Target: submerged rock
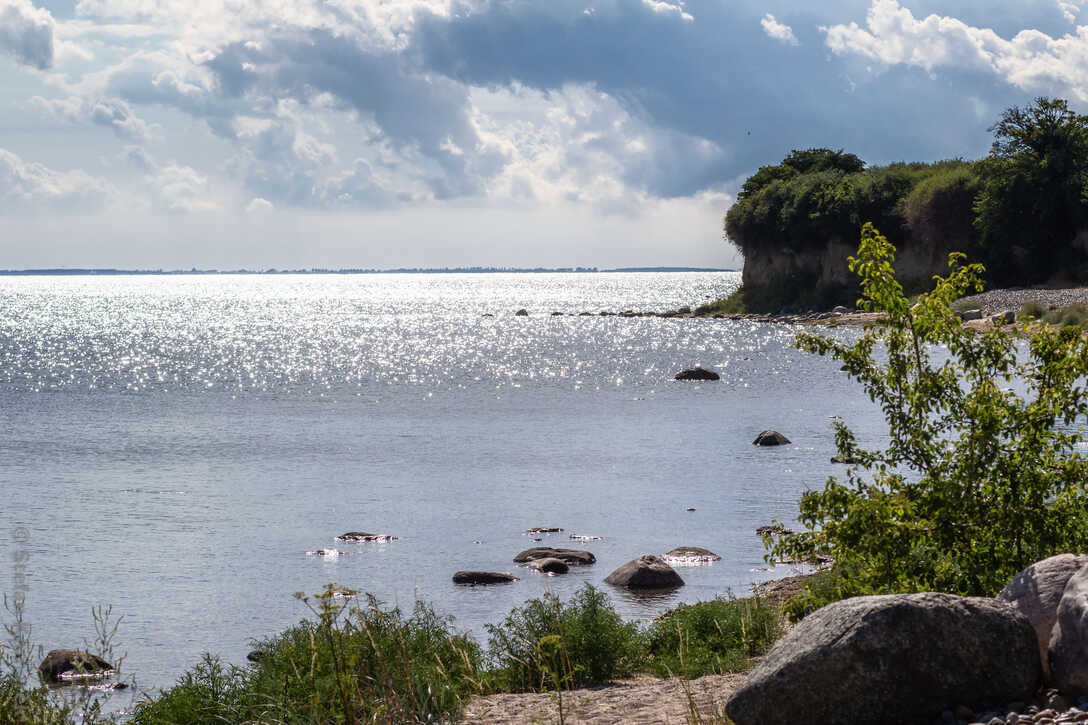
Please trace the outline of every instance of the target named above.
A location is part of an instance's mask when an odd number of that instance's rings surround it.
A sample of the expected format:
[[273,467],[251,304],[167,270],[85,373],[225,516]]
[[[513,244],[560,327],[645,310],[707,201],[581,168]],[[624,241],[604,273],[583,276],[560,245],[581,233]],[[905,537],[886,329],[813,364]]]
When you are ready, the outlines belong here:
[[531,535],[535,535],[551,533],[559,533],[564,531],[564,529],[557,527],[534,527],[527,530],[525,533]]
[[102,658],[83,650],[67,649],[57,649],[49,652],[39,666],[38,671],[44,682],[55,684],[76,681],[84,679],[97,679],[113,676],[115,667]]
[[716,381],[720,380],[720,375],[712,370],[705,369],[700,366],[693,368],[687,369],[677,373],[674,377],[675,380],[688,381]]
[[335,538],[337,541],[350,542],[385,542],[398,540],[400,537],[384,534],[377,534],[359,531],[349,531]]
[[669,589],[683,586],[684,582],[677,572],[662,559],[653,555],[643,555],[616,569],[605,579],[606,583],[633,589]]
[[307,551],[307,555],[316,556],[320,556],[326,558],[336,558],[345,553],[333,548],[331,549],[322,548],[317,550]]
[[551,558],[558,559],[568,564],[581,565],[590,565],[596,562],[595,556],[587,551],[571,549],[560,549],[549,547],[534,547],[521,552],[514,557],[513,562],[518,563],[526,563],[540,559]]
[[516,311],[515,316],[528,316],[529,312],[525,309],[523,308]]
[[779,445],[790,444],[790,440],[780,433],[774,430],[769,429],[761,432],[753,442],[754,445],[763,446],[775,446]]
[[452,579],[454,583],[465,585],[483,585],[502,584],[515,582],[519,580],[517,577],[506,573],[482,571],[459,571],[454,573]]

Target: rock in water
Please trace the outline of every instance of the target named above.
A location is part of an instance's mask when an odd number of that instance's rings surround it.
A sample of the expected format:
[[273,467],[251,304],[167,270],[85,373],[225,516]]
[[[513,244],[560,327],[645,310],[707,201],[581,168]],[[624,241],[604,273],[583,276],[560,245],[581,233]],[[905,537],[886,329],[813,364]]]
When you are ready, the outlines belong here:
[[529,312],[525,309],[523,308],[516,311],[515,316],[528,316]]
[[587,565],[594,564],[596,560],[594,555],[588,551],[569,549],[560,549],[549,547],[534,547],[521,552],[514,557],[513,562],[518,563],[527,563],[538,559],[553,558],[558,559],[568,564],[581,565]]
[[559,574],[566,573],[570,570],[568,564],[557,558],[546,557],[534,560],[530,562],[530,566],[536,570],[548,573]]
[[756,438],[753,442],[754,445],[765,446],[775,446],[779,445],[790,444],[790,440],[780,433],[774,430],[763,430]]
[[685,546],[680,546],[666,553],[662,557],[665,562],[671,565],[687,565],[709,563],[721,560],[721,557],[713,552],[701,547]]
[[485,585],[511,583],[519,580],[518,578],[506,573],[479,571],[457,571],[452,578],[455,584],[476,585]]
[[720,380],[720,375],[713,371],[698,366],[694,368],[683,370],[674,376],[674,380],[691,381],[715,381]]
[[349,542],[385,542],[398,540],[399,537],[390,535],[369,533],[360,531],[349,531],[337,537],[335,540]]
[[684,581],[675,570],[659,557],[651,555],[643,555],[616,569],[605,579],[606,583],[633,589],[667,589],[679,587],[684,585]]
[[1088,555],[1064,553],[1039,561],[1017,574],[996,597],[1007,602],[1023,614],[1033,625],[1037,637],[1044,679],[1048,680],[1050,675],[1048,656],[1051,634],[1057,620],[1058,607],[1070,578],[1088,563]]
[[1034,629],[1025,617],[1006,603],[990,598],[966,598],[936,593],[859,597],[835,602],[807,616],[770,651],[741,688],[726,703],[725,712],[738,725],[774,725],[790,723],[874,724],[935,721],[944,709],[955,704],[1032,699],[1041,675]]
[[38,670],[40,675],[45,682],[54,684],[89,678],[97,678],[109,676],[113,671],[113,666],[105,660],[86,651],[70,649],[57,649],[49,652],[39,666]]
[[1068,579],[1056,611],[1057,618],[1051,634],[1048,654],[1052,685],[1068,696],[1088,696],[1088,567],[1082,567]]

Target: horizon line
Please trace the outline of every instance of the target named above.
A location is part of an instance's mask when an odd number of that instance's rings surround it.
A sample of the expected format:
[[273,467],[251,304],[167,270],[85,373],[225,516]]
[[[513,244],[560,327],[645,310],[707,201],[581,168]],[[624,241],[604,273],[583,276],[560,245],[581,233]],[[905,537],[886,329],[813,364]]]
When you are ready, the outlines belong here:
[[374,268],[321,268],[317,267],[288,269],[269,268],[263,269],[248,269],[244,268],[223,270],[211,268],[171,269],[75,268],[62,267],[51,268],[0,269],[0,276],[168,276],[191,275],[231,275],[334,274],[346,275],[381,274],[431,274],[558,273],[613,273],[662,272],[738,272],[737,268],[723,268],[672,266],[650,266],[609,268],[587,267],[535,267],[531,268],[513,267],[490,267],[475,266],[471,267],[395,268],[382,269]]

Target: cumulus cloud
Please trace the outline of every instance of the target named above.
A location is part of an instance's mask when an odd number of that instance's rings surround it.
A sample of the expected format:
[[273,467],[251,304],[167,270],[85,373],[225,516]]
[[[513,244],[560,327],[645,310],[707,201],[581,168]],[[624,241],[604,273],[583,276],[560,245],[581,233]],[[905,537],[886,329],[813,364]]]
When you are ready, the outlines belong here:
[[92,211],[101,209],[117,196],[117,189],[106,180],[92,176],[80,170],[58,171],[38,163],[26,162],[19,155],[0,148],[0,213],[37,211],[71,212]]
[[129,105],[121,99],[105,97],[99,98],[83,98],[74,96],[61,99],[46,99],[36,95],[30,102],[32,107],[36,108],[50,117],[72,123],[91,123],[109,128],[122,140],[146,142],[162,138],[162,128],[157,124],[150,124],[136,116]]
[[940,67],[988,73],[1026,91],[1072,93],[1082,100],[1088,100],[1088,26],[1080,26],[1075,33],[1055,38],[1033,29],[1022,30],[1010,39],[1003,38],[991,29],[973,27],[955,18],[933,14],[917,20],[910,10],[899,5],[898,0],[873,0],[864,29],[855,23],[825,27],[828,47],[836,54],[854,54],[889,65],[899,64],[921,68],[930,72]]
[[694,17],[684,10],[684,2],[667,2],[663,0],[642,0],[643,4],[652,10],[657,13],[670,14],[674,14],[687,21],[693,21]]
[[767,12],[761,20],[761,24],[766,34],[770,37],[774,39],[787,44],[796,46],[800,43],[793,32],[792,28],[788,25],[778,22],[773,14]]
[[160,211],[181,214],[219,209],[219,204],[208,198],[208,189],[207,178],[191,167],[174,163],[163,166],[144,178],[153,194],[156,206]]
[[271,211],[275,208],[274,204],[265,199],[259,197],[255,197],[246,205],[245,210],[248,213],[253,214]]
[[1065,19],[1071,23],[1075,23],[1084,3],[1084,0],[1057,0],[1057,4]]
[[54,32],[55,22],[48,10],[37,8],[28,0],[0,0],[0,50],[13,57],[19,62],[41,70],[52,67],[54,59]]

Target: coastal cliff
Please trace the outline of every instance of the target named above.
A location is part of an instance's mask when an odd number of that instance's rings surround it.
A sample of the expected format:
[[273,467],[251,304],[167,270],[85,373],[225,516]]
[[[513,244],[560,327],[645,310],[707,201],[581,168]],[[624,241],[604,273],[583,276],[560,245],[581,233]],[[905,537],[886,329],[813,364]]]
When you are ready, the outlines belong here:
[[859,295],[855,276],[849,271],[847,260],[856,250],[861,228],[870,221],[896,246],[896,273],[909,293],[927,287],[934,275],[947,273],[949,253],[964,253],[967,261],[985,264],[987,286],[1070,285],[1088,284],[1088,116],[1075,114],[1062,99],[1038,98],[1031,107],[1007,109],[995,126],[991,154],[980,161],[951,160],[868,166],[854,154],[826,149],[795,150],[775,166],[764,166],[747,179],[724,219],[725,236],[744,254],[742,301],[751,312],[796,311],[839,304],[852,305]]

